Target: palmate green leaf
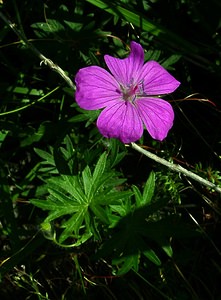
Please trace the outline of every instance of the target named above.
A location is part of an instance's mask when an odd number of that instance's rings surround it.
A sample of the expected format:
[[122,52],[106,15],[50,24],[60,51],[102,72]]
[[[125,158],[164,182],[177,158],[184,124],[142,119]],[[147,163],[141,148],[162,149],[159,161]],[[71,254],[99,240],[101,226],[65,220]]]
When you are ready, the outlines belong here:
[[48,189],[49,195],[46,200],[31,199],[31,203],[45,210],[49,210],[48,216],[45,220],[44,223],[50,222],[61,217],[68,216],[68,220],[64,222],[60,227],[64,229],[60,235],[59,239],[59,243],[63,243],[71,234],[78,235],[79,230],[84,220],[85,215],[88,210],[87,199],[84,193],[83,188],[77,176],[61,175],[61,176],[49,179],[48,182]]
[[[32,204],[49,211],[48,216],[45,220],[45,222],[50,222],[59,218],[58,223],[63,230],[58,239],[59,243],[63,243],[67,238],[71,236],[76,238],[76,244],[78,239],[80,239],[79,232],[81,227],[81,234],[91,231],[90,227],[92,223],[99,219],[103,224],[110,225],[111,221],[109,217],[112,211],[107,205],[111,203],[117,203],[130,197],[133,193],[130,191],[125,191],[119,192],[115,189],[118,184],[122,184],[125,180],[116,178],[116,172],[106,167],[107,158],[107,154],[105,151],[98,160],[92,172],[89,166],[85,167],[81,174],[73,176],[61,174],[58,176],[47,179],[46,187],[49,194],[46,200],[32,199]],[[46,152],[41,151],[38,153],[47,161],[53,158]]]

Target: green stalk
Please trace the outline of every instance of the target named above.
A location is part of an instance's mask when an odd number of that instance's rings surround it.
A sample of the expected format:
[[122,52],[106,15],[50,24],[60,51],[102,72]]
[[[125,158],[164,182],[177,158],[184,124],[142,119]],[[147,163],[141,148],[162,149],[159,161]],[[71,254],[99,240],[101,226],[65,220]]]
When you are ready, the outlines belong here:
[[137,151],[148,157],[153,160],[167,167],[176,172],[181,173],[190,178],[209,188],[214,189],[216,192],[221,193],[221,188],[216,185],[213,183],[186,169],[179,165],[171,163],[168,161],[162,158],[161,158],[154,154],[142,148],[136,144],[135,143],[131,143],[131,147]]

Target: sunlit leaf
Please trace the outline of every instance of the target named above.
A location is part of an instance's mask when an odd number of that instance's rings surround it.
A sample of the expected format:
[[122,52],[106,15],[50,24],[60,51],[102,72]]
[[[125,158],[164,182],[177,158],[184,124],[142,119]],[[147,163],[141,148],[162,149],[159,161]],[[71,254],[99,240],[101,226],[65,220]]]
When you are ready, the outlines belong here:
[[147,249],[142,252],[143,254],[144,255],[152,262],[156,265],[159,266],[161,265],[161,261],[153,249]]
[[145,205],[150,203],[152,199],[154,193],[155,187],[155,176],[154,172],[151,172],[149,176],[147,181],[146,182],[144,187],[142,200],[141,205]]

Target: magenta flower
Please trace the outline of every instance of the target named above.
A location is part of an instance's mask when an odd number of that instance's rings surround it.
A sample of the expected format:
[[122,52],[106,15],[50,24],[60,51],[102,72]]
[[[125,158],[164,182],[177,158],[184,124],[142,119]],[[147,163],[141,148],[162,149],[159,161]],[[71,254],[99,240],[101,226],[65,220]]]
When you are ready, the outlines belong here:
[[97,126],[101,134],[108,138],[116,138],[125,143],[133,142],[141,138],[144,125],[152,137],[157,140],[163,140],[172,126],[174,118],[174,113],[171,105],[164,100],[159,98],[159,95],[171,93],[181,84],[155,61],[150,61],[144,64],[144,51],[140,44],[131,41],[131,51],[128,57],[124,59],[115,58],[108,55],[104,56],[106,64],[112,74],[100,67],[96,66],[91,66],[80,69],[76,75],[75,82],[76,80],[76,101],[81,108],[88,110],[104,109],[100,114],[97,121]]

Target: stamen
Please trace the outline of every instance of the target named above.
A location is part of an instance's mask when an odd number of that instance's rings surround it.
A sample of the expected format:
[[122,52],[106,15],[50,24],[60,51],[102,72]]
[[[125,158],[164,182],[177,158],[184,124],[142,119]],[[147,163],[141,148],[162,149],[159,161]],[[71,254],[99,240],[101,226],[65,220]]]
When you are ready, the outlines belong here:
[[144,92],[143,80],[136,84],[134,84],[133,79],[132,79],[130,84],[125,85],[127,86],[120,85],[120,87],[122,95],[123,100],[128,101],[134,104],[135,101],[137,97],[141,96],[145,93]]

